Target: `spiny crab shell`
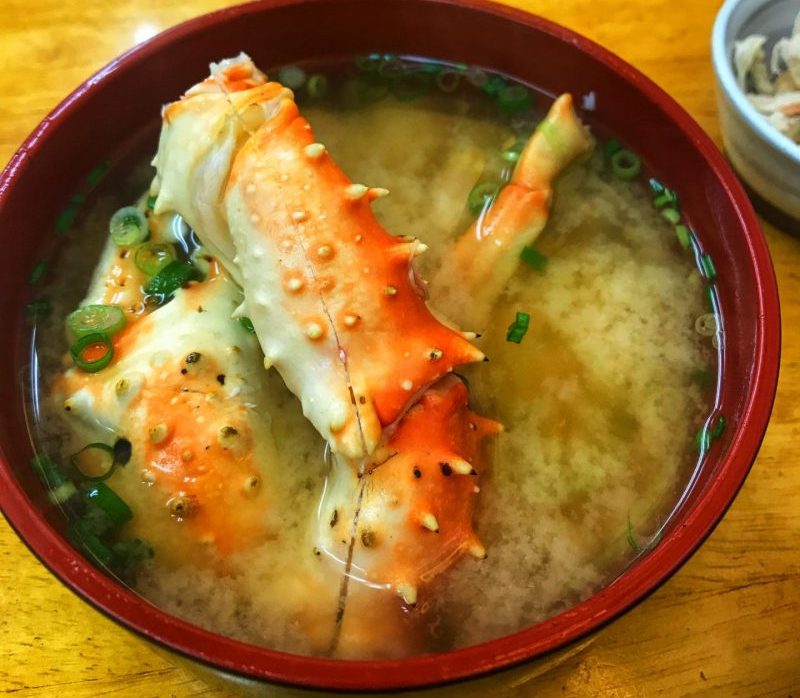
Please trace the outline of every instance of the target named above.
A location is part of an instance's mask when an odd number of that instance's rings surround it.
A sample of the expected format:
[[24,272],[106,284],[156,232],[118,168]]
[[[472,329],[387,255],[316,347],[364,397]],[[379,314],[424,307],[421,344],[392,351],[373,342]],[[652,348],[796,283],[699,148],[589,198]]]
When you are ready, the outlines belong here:
[[419,242],[390,236],[371,213],[369,202],[386,191],[352,183],[314,138],[309,123],[301,117],[289,91],[273,82],[249,86],[261,76],[246,56],[221,63],[222,73],[235,71],[236,81],[211,78],[165,109],[165,124],[157,156],[156,211],[175,210],[188,220],[209,221],[195,230],[213,250],[233,246],[237,253],[231,262],[235,276],[243,285],[246,301],[239,312],[251,318],[268,364],[274,366],[301,401],[305,414],[336,452],[351,458],[367,456],[378,446],[383,428],[395,422],[429,385],[459,365],[485,358],[463,335],[437,320],[427,306],[410,263],[424,248]]
[[451,374],[430,387],[404,416],[377,453],[382,459],[360,474],[353,464],[338,458],[335,462],[320,510],[317,534],[317,548],[341,564],[346,561],[351,538],[354,534],[351,575],[373,585],[390,587],[411,605],[416,602],[418,587],[449,566],[465,552],[481,559],[486,553],[472,528],[473,511],[477,496],[483,441],[503,430],[499,423],[479,416],[469,409],[467,388],[457,376]]

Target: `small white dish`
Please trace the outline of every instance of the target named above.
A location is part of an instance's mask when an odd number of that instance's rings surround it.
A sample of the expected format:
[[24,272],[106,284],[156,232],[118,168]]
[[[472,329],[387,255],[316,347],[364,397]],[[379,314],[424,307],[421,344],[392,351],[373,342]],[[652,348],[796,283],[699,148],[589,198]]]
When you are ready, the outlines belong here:
[[712,34],[712,60],[715,72],[718,104],[724,149],[733,167],[748,186],[760,213],[766,218],[780,227],[800,233],[800,146],[774,128],[750,103],[737,83],[732,61],[734,42],[752,34],[762,34],[768,37],[766,49],[768,53],[777,39],[788,35],[800,8],[799,0],[726,0],[716,18]]

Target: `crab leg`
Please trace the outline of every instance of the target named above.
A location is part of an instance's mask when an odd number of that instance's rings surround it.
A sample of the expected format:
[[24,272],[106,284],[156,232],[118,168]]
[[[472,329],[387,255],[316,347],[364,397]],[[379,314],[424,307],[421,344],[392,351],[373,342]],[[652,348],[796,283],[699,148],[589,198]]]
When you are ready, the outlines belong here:
[[[251,80],[219,80],[215,94],[213,76],[164,111],[165,123],[157,157],[156,211],[178,210],[215,249],[226,251],[222,263],[235,266],[235,275],[244,287],[245,302],[240,312],[251,317],[269,365],[274,365],[303,405],[304,413],[336,451],[350,457],[364,457],[376,448],[383,428],[400,417],[426,387],[459,365],[484,358],[460,333],[441,323],[429,312],[411,266],[411,259],[425,249],[420,243],[390,236],[377,222],[368,204],[386,191],[352,183],[314,139],[309,123],[301,117],[289,91],[273,82],[250,87]],[[225,73],[260,75],[247,58],[220,63]],[[231,241],[237,255],[229,260]]]
[[[348,555],[348,545],[354,531],[355,544],[351,559],[350,575],[370,585],[391,589],[410,605],[416,604],[418,587],[448,567],[465,553],[483,559],[485,551],[472,528],[472,514],[479,489],[477,485],[484,439],[503,430],[500,424],[477,415],[469,409],[467,388],[459,378],[450,374],[432,386],[404,416],[376,454],[380,458],[360,477],[353,465],[340,457],[334,460],[333,469],[319,512],[317,544],[332,559],[344,565]],[[355,506],[354,499],[360,499],[360,506]]]
[[533,242],[543,230],[548,218],[554,179],[573,161],[592,147],[592,138],[574,113],[571,94],[564,94],[555,101],[545,119],[540,123],[521,154],[509,183],[503,188],[495,201],[456,242],[432,281],[432,294],[438,307],[442,308],[459,323],[467,323],[476,328],[484,328],[492,307],[516,269],[523,248]]

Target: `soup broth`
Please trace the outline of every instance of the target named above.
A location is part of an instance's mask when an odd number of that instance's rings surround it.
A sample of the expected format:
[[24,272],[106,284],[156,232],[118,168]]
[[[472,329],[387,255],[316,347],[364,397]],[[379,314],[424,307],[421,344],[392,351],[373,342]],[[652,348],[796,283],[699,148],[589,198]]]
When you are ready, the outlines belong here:
[[[154,502],[150,465],[135,451],[128,466],[117,467],[106,483],[125,499],[133,514],[123,532],[146,541],[154,551],[125,581],[160,608],[208,629],[249,642],[291,652],[367,658],[447,650],[495,638],[542,621],[592,595],[653,546],[690,483],[698,462],[720,422],[706,424],[713,409],[718,360],[716,330],[699,332],[708,324],[709,273],[695,239],[675,234],[675,222],[665,219],[642,175],[634,182],[618,178],[602,140],[591,157],[573,165],[557,182],[550,218],[526,264],[522,262],[493,308],[476,344],[491,360],[459,370],[468,385],[471,409],[501,422],[506,430],[491,441],[479,479],[475,529],[489,555],[484,561],[466,556],[420,589],[417,605],[399,607],[395,626],[415,640],[367,646],[357,640],[339,648],[335,628],[342,616],[341,569],[319,554],[311,534],[329,471],[324,440],[303,415],[300,404],[274,370],[259,370],[263,357],[254,338],[242,329],[236,355],[219,381],[229,386],[239,371],[256,383],[245,402],[256,438],[261,424],[272,430],[274,467],[257,477],[267,531],[221,552],[193,530],[180,502]],[[308,78],[320,66],[279,70],[277,78],[297,89],[298,100],[318,139],[353,180],[389,188],[391,195],[376,202],[373,210],[389,232],[419,237],[430,249],[415,262],[421,277],[431,279],[447,263],[452,242],[486,209],[481,198],[474,207],[475,184],[507,181],[513,168],[515,154],[544,114],[549,98],[527,89],[503,101],[496,94],[514,81],[465,67],[409,62],[434,77],[400,83],[381,78],[370,57],[353,67],[332,64]],[[44,279],[53,314],[36,324],[33,361],[43,377],[31,386],[36,399],[32,417],[38,450],[65,464],[86,442],[86,433],[65,428],[62,405],[47,395],[67,364],[63,319],[80,303],[107,235],[112,211],[135,200],[147,187],[153,171],[143,162],[124,186],[103,190],[82,212]],[[430,286],[430,304],[446,317],[464,317],[470,302],[443,292],[460,281],[456,272]],[[398,602],[393,593],[350,579],[349,592],[369,595],[364,605]],[[509,330],[520,313],[530,317],[522,341],[509,341]],[[182,335],[188,351],[206,352]],[[196,329],[213,338],[216,325]],[[352,609],[344,606],[344,632]],[[232,538],[248,538],[244,528]]]

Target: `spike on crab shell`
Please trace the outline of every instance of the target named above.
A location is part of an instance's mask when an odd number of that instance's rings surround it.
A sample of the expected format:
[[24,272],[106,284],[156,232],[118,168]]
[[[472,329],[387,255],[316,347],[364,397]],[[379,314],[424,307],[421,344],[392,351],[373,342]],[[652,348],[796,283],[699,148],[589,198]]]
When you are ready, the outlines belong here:
[[471,475],[476,474],[476,472],[472,465],[467,461],[459,457],[455,457],[447,460],[454,473],[461,475]]
[[387,250],[387,255],[394,260],[401,264],[407,264],[414,258],[422,254],[428,250],[428,246],[418,241],[400,243],[392,247]]
[[482,560],[487,558],[487,553],[485,548],[480,541],[476,539],[470,543],[467,549],[470,555],[477,559]]
[[386,196],[390,193],[388,189],[380,187],[371,187],[368,191],[368,195],[371,202],[379,198],[382,198]]
[[396,592],[407,605],[414,606],[417,602],[417,588],[411,584],[402,582],[396,585]]
[[326,147],[321,143],[316,142],[306,146],[304,149],[304,153],[309,159],[316,160],[326,153]]
[[356,201],[362,199],[366,195],[369,190],[365,185],[356,183],[348,185],[345,189],[345,198],[351,201]]
[[420,521],[421,525],[428,530],[437,533],[439,532],[439,525],[438,521],[434,515],[430,512],[426,512],[421,516]]

